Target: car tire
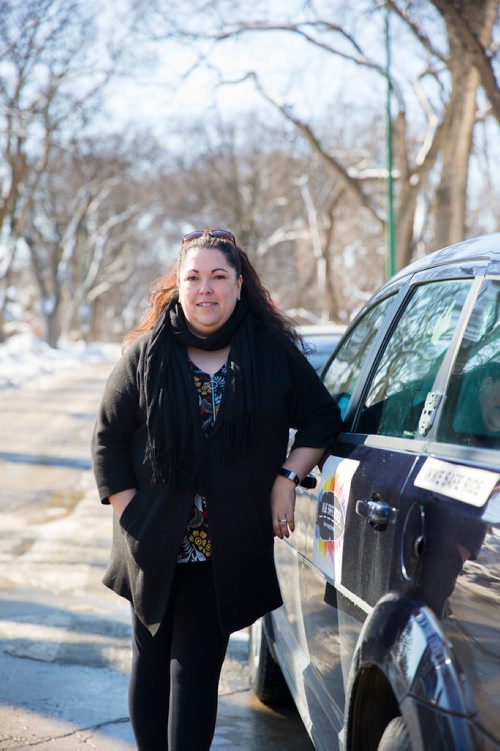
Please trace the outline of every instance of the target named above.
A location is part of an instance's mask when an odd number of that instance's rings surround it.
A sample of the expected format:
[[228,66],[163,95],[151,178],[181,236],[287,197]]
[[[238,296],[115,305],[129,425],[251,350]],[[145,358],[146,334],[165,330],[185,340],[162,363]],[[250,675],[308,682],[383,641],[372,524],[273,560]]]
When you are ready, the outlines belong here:
[[291,701],[291,696],[281,670],[271,654],[261,618],[250,627],[249,652],[249,666],[251,687],[260,701],[267,705],[289,705]]
[[389,723],[384,732],[378,746],[378,751],[412,751],[411,739],[406,725],[402,717],[398,716]]

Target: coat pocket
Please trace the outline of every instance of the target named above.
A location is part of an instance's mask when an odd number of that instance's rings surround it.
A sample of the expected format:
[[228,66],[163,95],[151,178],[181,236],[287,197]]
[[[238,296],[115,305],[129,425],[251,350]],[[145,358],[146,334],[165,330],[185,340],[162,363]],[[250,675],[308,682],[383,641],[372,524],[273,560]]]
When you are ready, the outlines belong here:
[[119,527],[129,552],[136,563],[142,570],[150,569],[154,559],[151,548],[147,539],[147,532],[149,525],[146,512],[144,505],[145,496],[139,490],[126,507],[123,512],[119,520]]
[[139,518],[141,493],[139,489],[124,509],[119,519],[120,526],[125,532],[132,533],[135,520]]

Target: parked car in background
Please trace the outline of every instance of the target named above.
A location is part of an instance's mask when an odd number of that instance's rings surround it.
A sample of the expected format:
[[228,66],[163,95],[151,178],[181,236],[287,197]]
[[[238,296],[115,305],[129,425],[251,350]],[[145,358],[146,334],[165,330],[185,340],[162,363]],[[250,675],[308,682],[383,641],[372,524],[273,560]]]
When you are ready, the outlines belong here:
[[324,324],[305,325],[298,328],[301,335],[306,349],[306,355],[311,363],[320,374],[329,357],[335,349],[345,330],[344,326],[331,323],[322,323]]
[[346,428],[314,477],[316,489],[298,488],[295,532],[289,539],[277,540],[275,554],[284,605],[253,624],[250,641],[250,668],[254,689],[262,701],[277,702],[288,688],[317,749],[370,749],[491,751],[500,747],[500,233],[460,243],[423,258],[396,275],[378,291],[348,329],[322,373],[324,382],[341,407]]

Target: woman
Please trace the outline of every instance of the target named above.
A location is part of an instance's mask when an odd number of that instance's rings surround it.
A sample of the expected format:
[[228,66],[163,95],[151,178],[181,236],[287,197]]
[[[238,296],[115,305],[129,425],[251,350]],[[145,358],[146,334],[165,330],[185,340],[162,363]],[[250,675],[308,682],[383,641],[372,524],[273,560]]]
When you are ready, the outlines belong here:
[[[102,503],[110,503],[115,511],[112,557],[103,582],[133,604],[133,660],[129,696],[131,720],[139,751],[203,751],[209,749],[215,728],[218,683],[229,634],[282,604],[273,558],[273,534],[282,539],[294,531],[295,485],[315,466],[340,430],[339,410],[297,346],[294,330],[276,310],[249,261],[231,233],[222,229],[191,232],[183,238],[176,267],[159,282],[152,294],[150,315],[129,337],[125,353],[108,380],[93,437],[94,469]],[[294,446],[286,456],[290,426],[297,428]]]

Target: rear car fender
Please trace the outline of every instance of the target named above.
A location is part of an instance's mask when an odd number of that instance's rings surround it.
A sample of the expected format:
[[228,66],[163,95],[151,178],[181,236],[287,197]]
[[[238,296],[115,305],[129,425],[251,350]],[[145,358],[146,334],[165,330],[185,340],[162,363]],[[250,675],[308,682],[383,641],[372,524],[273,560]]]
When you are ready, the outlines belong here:
[[[418,601],[389,594],[379,601],[365,622],[357,644],[348,679],[346,703],[348,709],[347,733],[350,737],[364,699],[359,694],[364,684],[363,676],[372,670],[383,676],[395,699],[400,712],[404,715],[415,703],[429,707],[434,712],[455,717],[471,717],[474,711],[464,678],[453,656],[450,645],[445,638],[438,622],[430,609]],[[406,717],[409,726],[415,728],[415,717]],[[381,707],[382,714],[395,710]]]

